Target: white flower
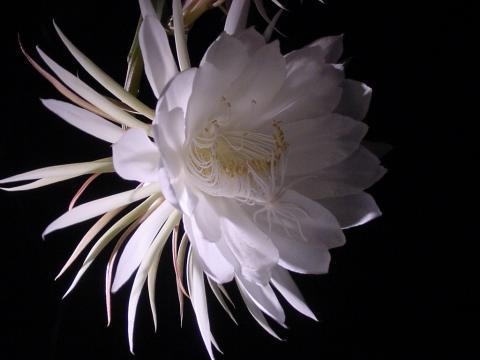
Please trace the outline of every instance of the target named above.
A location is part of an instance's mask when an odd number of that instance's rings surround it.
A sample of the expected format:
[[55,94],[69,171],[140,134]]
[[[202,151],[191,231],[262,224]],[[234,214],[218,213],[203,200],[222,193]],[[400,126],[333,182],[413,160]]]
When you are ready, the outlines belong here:
[[[210,331],[204,280],[205,273],[210,288],[224,309],[233,318],[225,299],[229,297],[221,284],[234,280],[250,313],[268,333],[278,337],[265,319],[264,313],[283,326],[286,317],[272,286],[296,309],[308,317],[315,318],[288,272],[316,274],[327,273],[330,260],[329,249],[344,244],[342,229],[362,224],[381,214],[372,197],[364,192],[385,173],[377,158],[360,144],[368,128],[362,121],[368,109],[371,91],[365,84],[344,78],[343,66],[337,63],[342,53],[342,37],[326,37],[283,57],[278,42],[269,43],[253,29],[243,30],[250,1],[234,1],[228,15],[224,32],[207,50],[198,68],[190,68],[183,31],[180,1],[174,0],[175,34],[180,73],[163,29],[149,0],[140,0],[143,18],[138,38],[145,64],[145,72],[158,102],[155,112],[111,79],[73,45],[57,27],[61,39],[83,68],[122,103],[112,102],[56,63],[38,48],[39,54],[59,80],[45,71],[31,57],[26,57],[40,73],[76,105],[52,99],[44,100],[44,105],[72,125],[113,145],[113,158],[44,168],[3,179],[0,183],[37,180],[5,190],[27,190],[87,174],[92,174],[73,199],[69,211],[50,224],[44,234],[102,215],[86,234],[60,272],[59,277],[92,241],[96,239],[67,293],[71,291],[101,251],[113,240],[117,239],[106,269],[106,310],[110,320],[110,293],[119,289],[135,274],[128,306],[128,333],[131,350],[136,309],[143,286],[147,283],[151,308],[156,327],[155,282],[158,264],[163,248],[171,235],[181,314],[183,307],[183,293],[190,296],[202,337],[212,359],[212,345],[218,347]],[[114,171],[125,179],[141,182],[134,189],[74,206],[84,189],[99,174]],[[186,232],[179,242],[179,225],[182,220]],[[183,267],[186,268],[188,295],[183,285]],[[139,120],[138,115],[153,120],[151,125]],[[126,206],[141,200],[135,208],[125,211]]]
[[[300,50],[282,56],[277,42],[267,44],[255,30],[249,29],[234,35],[222,34],[208,49],[199,67],[176,74],[159,98],[153,128],[153,142],[142,129],[130,129],[113,147],[113,160],[116,172],[122,177],[145,183],[158,182],[166,199],[182,213],[184,226],[198,267],[217,284],[235,280],[253,315],[259,320],[259,309],[283,325],[286,316],[271,287],[272,283],[296,309],[314,318],[286,270],[302,273],[327,273],[330,257],[328,249],[342,245],[345,240],[341,229],[365,223],[380,214],[374,200],[364,191],[385,173],[377,158],[360,144],[368,128],[361,120],[368,108],[370,89],[362,83],[344,79],[343,66],[336,64],[342,49],[342,37],[323,38]],[[151,32],[147,37],[156,40],[143,44],[145,65],[154,89],[156,68],[158,47],[163,35]],[[202,332],[208,349],[212,337]]]

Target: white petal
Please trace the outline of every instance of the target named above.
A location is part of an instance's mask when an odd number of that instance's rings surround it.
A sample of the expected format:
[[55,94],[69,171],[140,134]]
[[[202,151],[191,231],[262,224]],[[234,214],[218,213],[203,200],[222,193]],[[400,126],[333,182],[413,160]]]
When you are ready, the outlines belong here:
[[242,289],[249,298],[265,313],[281,325],[285,327],[285,314],[282,307],[277,298],[270,285],[261,286],[251,282],[245,279],[241,276],[236,277],[238,287]]
[[[222,234],[222,240],[234,258],[239,263],[241,274],[248,280],[260,284],[266,285],[270,279],[271,275],[271,268],[277,264],[278,260],[278,251],[268,236],[261,231],[253,221],[236,202],[235,200],[226,200],[214,198],[212,201],[216,200],[214,207],[217,211],[212,220],[216,222],[220,227]],[[211,226],[215,226],[213,222]]]
[[152,142],[144,131],[140,129],[129,129],[122,137],[119,141],[112,146],[113,160],[115,171],[123,178],[129,180],[133,180],[141,182],[152,182],[159,181],[160,154],[156,145]]
[[66,297],[75,287],[88,269],[103,249],[123,230],[146,212],[151,205],[158,199],[158,194],[154,194],[123,216],[111,226],[107,228],[105,232],[95,243],[87,255],[80,269],[63,297]]
[[370,103],[372,93],[372,89],[365,84],[357,81],[348,79],[344,81],[342,95],[339,104],[335,111],[336,112],[350,117],[357,120],[363,120],[368,110]]
[[156,14],[155,10],[152,3],[152,0],[139,0],[140,10],[141,8],[141,13],[143,17],[144,18],[150,15],[151,16],[155,16]]
[[180,177],[183,170],[183,147],[185,140],[185,121],[182,109],[176,108],[171,111],[167,111],[157,108],[156,119],[154,122],[153,132],[156,144],[161,154],[163,164],[167,169],[172,182],[173,183]]
[[71,265],[78,257],[80,254],[105,226],[125,208],[121,207],[107,213],[102,216],[89,230],[83,237],[77,245],[75,249],[65,264],[54,279],[58,279]]
[[295,76],[290,80],[293,82],[299,80],[294,77],[305,77],[308,75],[316,74],[322,71],[326,64],[325,59],[325,52],[321,46],[308,46],[297,50],[295,50],[285,55],[286,65],[287,65],[288,75]]
[[267,42],[270,41],[273,31],[275,30],[278,32],[275,27],[279,19],[283,12],[283,9],[281,9],[277,11],[277,12],[274,16],[271,21],[268,22],[268,25],[264,32],[264,37]]
[[75,45],[68,39],[54,22],[54,26],[59,36],[70,52],[85,70],[96,80],[116,97],[124,103],[145,116],[151,119],[154,117],[154,111],[148,107],[127,91],[94,63],[75,47]]
[[246,47],[246,54],[251,57],[259,48],[266,45],[265,39],[260,33],[256,31],[254,27],[251,27],[234,35],[234,37],[237,39]]
[[9,192],[14,191],[23,191],[30,190],[49,185],[55,183],[70,179],[72,177],[52,177],[48,178],[45,178],[37,180],[27,184],[11,187],[7,188],[3,187],[0,187],[0,190],[9,191]]
[[162,226],[174,209],[168,202],[164,201],[138,228],[127,243],[119,259],[112,287],[112,291],[115,292],[119,290],[119,288],[125,284],[140,264],[149,248],[154,238],[160,230]]
[[319,201],[322,205],[332,212],[339,222],[342,228],[344,229],[364,224],[380,216],[381,212],[372,196],[362,191],[361,193],[347,196],[330,198],[325,198]]
[[234,271],[233,267],[224,256],[216,244],[204,239],[195,219],[195,217],[191,217],[184,216],[183,220],[186,231],[192,244],[193,250],[197,253],[198,259],[202,264],[202,266],[207,275],[219,283],[225,283],[230,281],[233,279]]
[[275,267],[272,272],[272,283],[285,299],[298,311],[308,317],[314,320],[318,320],[317,319],[306,303],[300,291],[293,280],[288,271],[280,267]]
[[258,322],[260,326],[272,336],[279,340],[282,340],[274,331],[270,326],[259,307],[252,301],[250,297],[243,288],[239,285],[239,291],[246,306],[253,318]]
[[147,284],[149,300],[153,320],[155,333],[157,331],[158,325],[157,315],[156,302],[156,281],[158,269],[159,262],[161,254],[160,252],[157,252],[148,271],[147,280]]
[[322,169],[344,160],[358,149],[361,141],[367,132],[368,128],[365,124],[337,114],[332,114],[319,118],[308,119],[281,125],[283,132],[284,130],[286,140],[289,145],[288,153],[287,157],[288,161],[286,172],[286,176],[295,176],[316,173]]
[[152,243],[144,257],[136,274],[129,299],[128,310],[128,334],[130,350],[133,355],[133,333],[138,301],[145,282],[153,262],[154,261],[159,258],[159,253],[161,253],[165,245],[174,226],[180,221],[181,215],[179,212],[175,211],[169,217],[167,221]]
[[[301,273],[324,273],[328,271],[330,256],[328,252],[329,248],[340,246],[345,243],[345,238],[335,217],[327,210],[319,204],[291,190],[287,190],[275,206],[275,211],[269,218],[265,212],[253,216],[256,223],[262,231],[268,235],[278,250],[279,256],[279,265],[289,270]],[[288,216],[282,215],[287,211]]]
[[109,172],[113,170],[112,165],[112,158],[105,158],[99,160],[88,162],[51,166],[30,171],[0,180],[0,183],[7,183],[20,181],[33,180],[43,178],[55,177],[64,178],[70,178],[86,174],[100,172]]
[[158,99],[163,89],[167,84],[178,72],[177,66],[173,57],[165,30],[157,18],[153,16],[145,16],[139,32],[139,41],[145,65],[145,71],[151,87]]
[[224,29],[227,34],[234,34],[239,32],[245,29],[250,5],[250,0],[236,0],[231,3],[227,16]]
[[223,292],[226,290],[221,285],[217,283],[213,280],[207,276],[207,280],[213,293],[224,310],[229,316],[236,325],[238,325],[238,324],[228,306],[224,298]]
[[249,62],[252,55],[260,47],[265,45],[263,38],[254,29],[249,29],[236,36],[232,36],[222,33],[212,44],[207,50],[202,60],[194,80],[192,93],[186,117],[187,121],[187,134],[195,134],[203,125],[207,117],[220,113],[224,113],[227,108],[223,95],[232,82],[240,76],[242,71]]
[[[324,65],[311,61],[311,59],[307,59],[307,63],[303,62],[293,67],[290,66],[284,84],[262,116],[260,117],[264,121],[270,121],[274,120],[281,123],[286,123],[306,119],[314,118],[331,113],[338,106],[342,92],[341,86],[344,79],[344,72],[331,65]],[[310,68],[310,71],[304,71],[305,67]]]
[[[197,70],[198,69],[192,68],[180,73],[172,79],[161,95],[157,109],[161,109],[164,111],[170,111],[176,108],[180,108],[185,113],[186,113],[192,90],[192,86]],[[156,116],[155,122],[163,121],[163,119]]]
[[296,190],[310,198],[315,199],[320,199],[328,197],[335,197],[356,194],[372,185],[382,177],[386,171],[381,165],[377,157],[361,146],[354,154],[345,160],[328,168],[323,169],[313,177],[304,180],[294,185]]
[[290,271],[303,274],[324,274],[328,272],[331,258],[327,248],[319,245],[313,246],[307,243],[295,243],[282,236],[277,236],[275,239],[275,245],[277,246],[280,256],[279,265]]
[[112,117],[117,122],[133,128],[137,127],[145,129],[149,129],[149,125],[145,124],[129,114],[97,92],[90,87],[80,79],[64,69],[44,53],[41,49],[37,47],[37,50],[39,54],[45,62],[56,75],[70,88],[76,93],[87,101]]
[[343,35],[333,36],[323,37],[313,42],[307,47],[320,47],[323,51],[325,55],[325,60],[329,63],[337,63],[341,56],[343,51]]
[[206,348],[212,360],[214,359],[211,343],[213,339],[212,335],[210,331],[210,326],[208,314],[203,273],[201,266],[198,262],[194,252],[189,252],[189,270],[188,285],[192,303],[200,332]]
[[285,80],[286,74],[285,58],[281,55],[278,41],[273,42],[258,49],[240,75],[231,85],[223,95],[228,103],[231,110],[232,117],[230,127],[235,128],[247,129],[258,127],[258,114],[262,113],[264,108],[268,107],[271,100],[279,90]]
[[179,63],[180,69],[182,71],[189,69],[191,66],[188,52],[187,47],[187,43],[183,19],[183,14],[181,0],[172,0],[172,15],[174,30],[173,28],[175,41],[177,58]]
[[190,216],[196,205],[197,199],[195,193],[195,189],[185,186],[185,173],[183,147],[185,140],[185,120],[181,108],[176,108],[169,112],[160,110],[157,106],[157,111],[156,118],[153,129],[155,141],[160,151],[162,158],[160,165],[160,181],[163,192],[167,200],[177,207],[183,212]]
[[85,132],[102,140],[113,143],[119,140],[122,136],[124,132],[120,127],[89,111],[69,103],[52,99],[45,100],[41,100],[43,105],[70,124]]
[[54,231],[92,218],[103,214],[109,211],[147,197],[152,194],[161,190],[158,184],[150,184],[138,189],[131,190],[106,197],[83,204],[75,207],[58,218],[48,226],[42,235],[43,237]]

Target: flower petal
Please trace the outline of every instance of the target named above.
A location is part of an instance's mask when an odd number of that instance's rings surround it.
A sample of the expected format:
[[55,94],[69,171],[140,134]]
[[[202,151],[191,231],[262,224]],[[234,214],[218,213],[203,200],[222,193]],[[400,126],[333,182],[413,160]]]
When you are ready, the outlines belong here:
[[330,114],[330,115],[318,118],[308,119],[286,124],[282,126],[289,149],[287,157],[288,161],[286,172],[286,176],[295,176],[316,173],[322,169],[344,160],[358,149],[361,141],[369,128],[363,123],[337,114]]
[[339,113],[357,120],[363,120],[368,111],[372,93],[372,89],[365,84],[354,80],[347,79],[343,84],[342,96],[335,112]]
[[58,279],[71,265],[78,257],[80,254],[87,246],[106,225],[124,209],[124,207],[120,207],[105,214],[95,223],[83,237],[77,245],[75,249],[67,261],[54,279]]
[[168,202],[164,201],[157,209],[153,211],[147,219],[139,226],[126,245],[119,259],[112,287],[112,292],[118,291],[128,280],[136,269],[137,269],[149,248],[153,240],[167,219],[174,209]]
[[115,171],[123,178],[129,180],[133,180],[141,182],[152,182],[159,181],[160,155],[157,146],[152,142],[144,131],[140,129],[129,129],[121,138],[121,139],[112,146],[113,160]]
[[[228,305],[225,300],[224,296],[226,297],[224,294],[227,294],[225,289],[222,285],[217,283],[213,280],[207,276],[207,280],[212,291],[220,304],[224,310],[229,316],[236,325],[238,325],[237,321],[236,320],[228,306]],[[231,301],[229,297],[227,297],[227,298]]]
[[279,340],[282,340],[274,331],[269,324],[263,314],[259,307],[253,302],[251,298],[241,286],[239,286],[239,291],[246,306],[252,316],[267,333]]
[[[197,70],[198,69],[192,68],[180,73],[172,79],[163,92],[156,110],[160,109],[164,111],[170,111],[176,108],[180,108],[186,114],[188,104],[192,93],[192,86]],[[163,121],[161,117],[156,116],[155,122]]]
[[[323,169],[313,176],[306,179],[294,185],[294,189],[310,198],[319,200],[323,198],[344,196],[358,193],[363,190],[370,187],[384,175],[387,170],[380,165],[379,159],[370,152],[361,146],[354,154],[345,160],[328,168]],[[286,180],[287,182],[294,179]]]
[[206,348],[212,360],[214,359],[213,353],[211,345],[213,339],[210,328],[206,298],[203,272],[201,267],[194,252],[190,252],[187,259],[188,267],[188,274],[187,281],[192,303],[200,332]]
[[7,192],[18,191],[23,191],[30,190],[46,186],[55,183],[67,180],[73,177],[67,177],[63,176],[65,177],[55,177],[43,178],[32,182],[27,184],[11,187],[5,188],[7,187],[0,187],[0,190],[9,191]]
[[145,73],[152,89],[158,99],[163,89],[172,78],[178,73],[178,69],[171,51],[167,36],[163,27],[156,17],[148,15],[143,20],[139,34],[139,40],[143,58],[145,63]]
[[319,202],[335,216],[343,229],[352,227],[362,225],[380,216],[381,212],[372,196],[362,191],[361,193],[347,196],[321,199]]
[[270,279],[272,267],[276,265],[278,261],[278,251],[267,235],[262,232],[242,208],[237,204],[235,200],[226,200],[214,197],[215,205],[211,207],[217,210],[214,218],[220,227],[222,234],[222,240],[240,267],[240,272],[245,279],[256,283],[266,285]]
[[150,126],[140,121],[126,112],[93,89],[80,79],[69,72],[59,65],[44,53],[41,49],[37,47],[37,50],[39,54],[44,61],[57,76],[69,87],[80,96],[101,110],[109,115],[119,123],[134,128],[139,127],[137,128],[149,129]]
[[158,194],[154,194],[123,216],[105,231],[102,236],[98,239],[90,250],[70,286],[63,297],[66,297],[75,287],[88,269],[103,249],[121,232],[128,226],[141,216],[142,216],[147,212],[149,207],[158,199],[159,195]]
[[139,0],[139,4],[142,16],[144,18],[148,16],[155,16],[156,14],[155,10],[152,3],[152,0]]
[[[112,160],[111,158],[105,158],[99,160],[88,162],[51,166],[30,171],[3,179],[0,180],[0,184],[21,181],[40,179],[45,178],[41,183],[47,184],[68,179],[79,176],[92,173],[98,173],[111,172],[113,171]],[[54,180],[51,182],[45,183],[50,180]]]
[[329,63],[337,63],[339,60],[343,52],[343,35],[337,35],[333,36],[323,37],[315,41],[308,45],[309,48],[313,48],[317,47],[321,48],[323,52],[325,57],[325,61]]
[[284,83],[286,75],[285,58],[281,55],[278,40],[271,43],[259,48],[251,58],[248,63],[239,76],[231,85],[223,95],[231,111],[231,122],[230,126],[234,128],[242,127],[244,129],[249,129],[258,126],[257,120],[258,114],[262,113],[264,108],[267,107],[272,99]]
[[199,263],[200,261],[206,274],[216,282],[219,283],[225,283],[231,281],[234,275],[234,269],[232,265],[224,256],[220,250],[217,244],[205,239],[204,235],[195,220],[195,217],[190,217],[184,216],[183,220],[186,231],[192,244],[193,251],[197,253]]
[[245,29],[250,5],[250,0],[237,0],[232,2],[228,11],[227,17],[224,29],[227,34],[235,34]]
[[96,80],[116,97],[124,103],[145,116],[150,119],[153,119],[154,115],[154,111],[148,107],[127,91],[94,63],[88,58],[68,39],[54,21],[54,27],[62,41],[70,52],[84,69]]
[[240,275],[236,277],[236,281],[239,288],[241,288],[245,293],[262,311],[268,315],[278,323],[285,327],[285,313],[274,292],[270,285],[266,285],[262,286],[251,282]]
[[190,216],[198,201],[194,192],[185,185],[185,168],[183,154],[183,146],[185,142],[185,121],[182,110],[178,107],[170,111],[161,110],[161,105],[158,106],[153,129],[155,140],[160,152],[162,159],[160,163],[160,181],[163,192],[166,199],[183,212]]
[[128,310],[128,335],[130,350],[133,355],[133,337],[134,325],[138,301],[142,290],[150,269],[154,261],[158,258],[164,247],[174,226],[179,222],[181,215],[179,212],[175,211],[168,217],[167,221],[155,238],[144,257],[136,274],[129,299]]
[[120,127],[91,112],[69,103],[52,99],[45,100],[41,100],[43,105],[70,124],[85,132],[102,140],[113,143],[119,140],[122,136],[124,132]]
[[[342,83],[344,80],[344,72],[331,65],[326,64],[307,58],[306,59],[300,58],[298,64],[293,65],[287,62],[288,70],[287,75],[282,87],[277,93],[268,108],[261,116],[262,121],[270,121],[274,120],[281,123],[286,123],[300,120],[313,118],[329,114],[338,106],[342,92]],[[308,71],[304,71],[305,68],[311,69]]]
[[212,44],[205,53],[195,77],[193,84],[193,89],[186,117],[187,121],[187,134],[195,134],[202,125],[205,117],[225,112],[227,108],[224,97],[225,92],[232,82],[240,76],[243,70],[250,61],[252,56],[260,47],[266,45],[263,39],[253,28],[242,32],[237,36],[232,36],[222,33]]
[[274,245],[278,249],[279,257],[279,265],[291,271],[302,273],[327,273],[330,259],[328,248],[340,246],[345,243],[344,235],[335,217],[326,209],[316,202],[292,190],[287,190],[277,202],[271,205],[270,215],[265,211],[255,211],[255,208],[250,209],[250,213],[258,227],[269,236]]
[[275,267],[272,272],[272,282],[275,287],[288,302],[298,311],[308,317],[314,320],[318,321],[317,319],[306,303],[300,291],[290,275],[287,270],[280,267]]
[[44,237],[54,231],[92,218],[103,214],[109,211],[117,208],[145,198],[154,193],[160,191],[160,188],[158,184],[150,184],[138,189],[134,189],[92,201],[73,208],[58,218],[48,226],[42,235]]

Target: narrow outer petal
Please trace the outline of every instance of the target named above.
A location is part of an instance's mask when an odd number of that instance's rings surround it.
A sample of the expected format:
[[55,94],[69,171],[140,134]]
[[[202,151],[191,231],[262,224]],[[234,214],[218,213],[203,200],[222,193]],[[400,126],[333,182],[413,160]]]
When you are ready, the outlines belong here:
[[115,292],[119,290],[128,280],[141,263],[152,242],[164,223],[174,210],[174,208],[167,202],[163,202],[138,228],[131,237],[124,249],[119,259],[112,287],[112,291]]
[[329,198],[325,198],[320,201],[321,204],[334,214],[343,229],[352,227],[362,225],[380,216],[381,212],[372,196],[362,191],[361,193],[342,197]]
[[46,100],[41,100],[43,105],[70,124],[85,132],[102,140],[112,143],[116,142],[122,137],[123,133],[122,129],[118,126],[91,112],[69,103],[52,99],[48,99]]
[[229,34],[234,34],[239,32],[246,27],[247,20],[250,4],[250,0],[234,0],[231,4],[228,13],[225,25],[225,32]]
[[340,102],[335,112],[345,115],[357,120],[363,120],[369,108],[372,94],[372,89],[365,84],[355,80],[347,79],[343,84],[342,95]]
[[288,271],[280,267],[275,267],[272,272],[272,283],[285,299],[298,311],[308,317],[314,320],[318,320],[317,319],[306,303],[301,293]]
[[178,69],[171,51],[167,36],[163,27],[157,18],[152,16],[147,16],[144,19],[139,32],[139,40],[142,53],[145,64],[145,71],[151,87],[158,99],[163,89],[172,78],[178,73]]

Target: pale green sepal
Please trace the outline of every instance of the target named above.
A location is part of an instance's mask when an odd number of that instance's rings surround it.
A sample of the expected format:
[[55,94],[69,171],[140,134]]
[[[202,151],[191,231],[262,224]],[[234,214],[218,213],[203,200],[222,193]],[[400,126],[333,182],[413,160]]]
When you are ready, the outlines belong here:
[[238,325],[238,324],[232,313],[229,308],[223,296],[223,292],[220,289],[219,284],[218,284],[207,276],[207,279],[210,287],[212,291],[223,308],[224,310],[229,316],[236,325]]
[[73,208],[55,220],[47,227],[42,236],[44,237],[48,234],[56,230],[76,224],[103,214],[116,208],[129,204],[147,197],[154,193],[161,193],[160,183],[151,183],[140,188],[127,191],[102,198],[82,204]]
[[270,326],[262,312],[255,303],[251,300],[249,295],[245,291],[243,287],[240,282],[236,280],[237,286],[239,290],[243,300],[249,311],[252,316],[264,330],[272,336],[281,341],[283,341],[275,332]]
[[147,212],[149,208],[160,195],[158,194],[152,195],[135,208],[125,215],[114,224],[99,238],[90,251],[84,261],[82,266],[76,275],[72,283],[62,298],[65,298],[74,288],[83,275],[103,249],[109,244],[112,239],[133,222]]
[[78,163],[50,166],[30,171],[3,179],[0,180],[0,184],[22,181],[33,180],[47,178],[63,178],[67,179],[86,174],[95,173],[113,172],[113,168],[112,157],[94,161]]
[[187,44],[185,32],[184,28],[182,6],[180,0],[173,0],[173,15],[174,33],[177,55],[179,62],[179,66],[181,71],[185,71],[191,67],[189,56],[187,48]]
[[145,124],[126,112],[93,89],[84,82],[66,70],[55,62],[38,47],[36,48],[41,57],[54,73],[69,87],[80,96],[101,110],[109,115],[119,123],[131,128],[141,128],[150,131],[150,125]]
[[134,354],[133,349],[133,334],[135,318],[138,301],[150,268],[157,257],[158,254],[161,253],[174,227],[177,225],[181,218],[181,213],[177,210],[173,210],[171,214],[152,243],[148,251],[145,255],[136,273],[129,300],[128,311],[128,333],[129,345],[131,353]]
[[54,21],[53,23],[54,27],[62,41],[73,56],[86,71],[96,80],[116,97],[124,103],[153,121],[154,115],[154,110],[151,109],[126,90],[87,57],[68,39]]

